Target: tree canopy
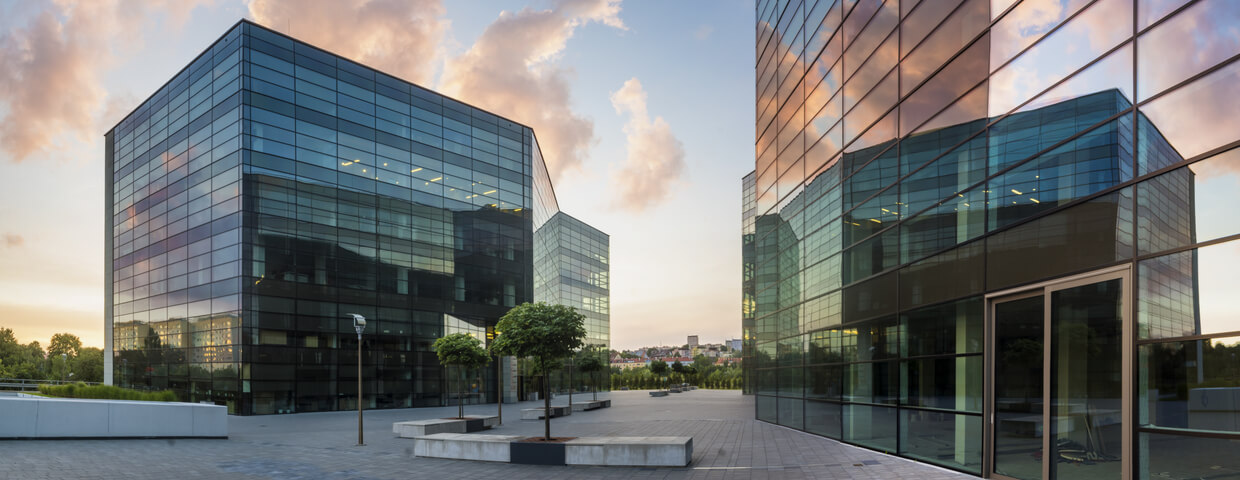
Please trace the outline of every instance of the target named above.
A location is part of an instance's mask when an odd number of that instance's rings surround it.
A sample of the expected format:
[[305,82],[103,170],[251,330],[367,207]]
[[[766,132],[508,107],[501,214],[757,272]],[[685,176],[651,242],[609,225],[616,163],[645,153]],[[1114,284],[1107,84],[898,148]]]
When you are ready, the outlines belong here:
[[478,368],[486,365],[490,359],[480,340],[465,333],[453,333],[437,339],[432,345],[432,349],[436,354],[441,364],[459,366],[468,369]]
[[583,340],[587,334],[584,324],[584,316],[571,307],[538,302],[534,303],[524,303],[513,308],[500,319],[495,328],[496,336],[490,347],[497,354],[530,359],[535,370],[543,376],[543,387],[545,428],[544,439],[551,441],[550,426],[551,419],[548,375],[550,371],[560,367],[562,359],[570,356],[583,345]]
[[495,328],[497,335],[491,346],[491,350],[501,355],[531,358],[537,371],[543,373],[559,368],[562,359],[572,355],[574,351],[582,347],[586,331],[584,325],[584,316],[571,307],[538,302],[521,304],[511,310],[500,319]]

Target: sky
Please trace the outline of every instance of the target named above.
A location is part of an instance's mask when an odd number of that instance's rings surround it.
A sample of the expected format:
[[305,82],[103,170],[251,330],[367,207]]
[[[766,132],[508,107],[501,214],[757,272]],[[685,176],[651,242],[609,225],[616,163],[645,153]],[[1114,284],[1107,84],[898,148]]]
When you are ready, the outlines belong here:
[[625,2],[613,0],[455,2],[432,0],[171,0],[143,2],[100,0],[85,2],[0,0],[0,327],[12,328],[20,341],[46,343],[54,332],[74,333],[88,346],[103,346],[104,264],[104,134],[241,18],[248,18],[302,40],[534,127],[552,176],[561,209],[611,235],[611,348],[682,344],[689,334],[711,343],[740,337],[740,179],[754,166],[753,5],[748,1]]

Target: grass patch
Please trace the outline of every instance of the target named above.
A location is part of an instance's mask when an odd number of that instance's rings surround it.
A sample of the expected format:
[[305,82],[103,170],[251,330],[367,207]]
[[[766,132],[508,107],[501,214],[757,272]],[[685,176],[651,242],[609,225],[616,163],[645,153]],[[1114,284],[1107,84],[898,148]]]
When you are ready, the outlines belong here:
[[48,396],[64,398],[125,400],[172,402],[177,401],[175,393],[170,390],[148,392],[122,388],[108,385],[87,385],[83,383],[54,386],[46,385],[40,385],[38,389],[40,393]]

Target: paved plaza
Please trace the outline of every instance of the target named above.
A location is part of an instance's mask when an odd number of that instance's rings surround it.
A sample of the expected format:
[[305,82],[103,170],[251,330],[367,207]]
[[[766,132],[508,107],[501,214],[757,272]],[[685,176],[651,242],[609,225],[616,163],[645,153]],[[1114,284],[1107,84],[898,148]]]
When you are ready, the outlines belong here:
[[[553,436],[693,436],[693,464],[684,468],[651,468],[536,466],[421,458],[412,456],[413,440],[396,438],[391,429],[392,422],[455,416],[456,407],[366,411],[365,421],[366,446],[356,446],[356,412],[335,412],[229,418],[231,438],[220,440],[74,440],[0,441],[0,478],[54,478],[179,479],[206,478],[275,479],[383,479],[436,478],[575,479],[579,478],[722,479],[830,478],[847,479],[908,479],[929,480],[975,478],[754,420],[753,398],[734,391],[697,390],[654,399],[643,391],[612,392],[613,407],[552,419]],[[543,421],[520,420],[519,409],[535,407],[542,403],[504,404],[504,424],[486,433],[541,436]],[[466,414],[495,414],[494,404],[466,407]],[[567,397],[557,397],[552,404],[567,404]]]

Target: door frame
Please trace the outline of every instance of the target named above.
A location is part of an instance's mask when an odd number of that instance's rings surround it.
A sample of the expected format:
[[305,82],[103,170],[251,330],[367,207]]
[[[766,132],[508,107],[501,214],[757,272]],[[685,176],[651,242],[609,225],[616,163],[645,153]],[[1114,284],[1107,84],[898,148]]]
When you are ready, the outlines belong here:
[[1017,480],[994,472],[995,409],[994,405],[995,337],[995,304],[1037,296],[1043,297],[1043,377],[1042,404],[1043,426],[1042,443],[1043,459],[1041,463],[1042,479],[1049,479],[1052,462],[1044,455],[1050,451],[1051,385],[1052,370],[1050,353],[1052,338],[1051,314],[1051,292],[1116,279],[1121,279],[1121,422],[1121,479],[1133,479],[1134,400],[1135,380],[1134,374],[1136,321],[1133,298],[1135,291],[1131,262],[1119,265],[985,294],[985,317],[984,328],[985,344],[982,477]]

